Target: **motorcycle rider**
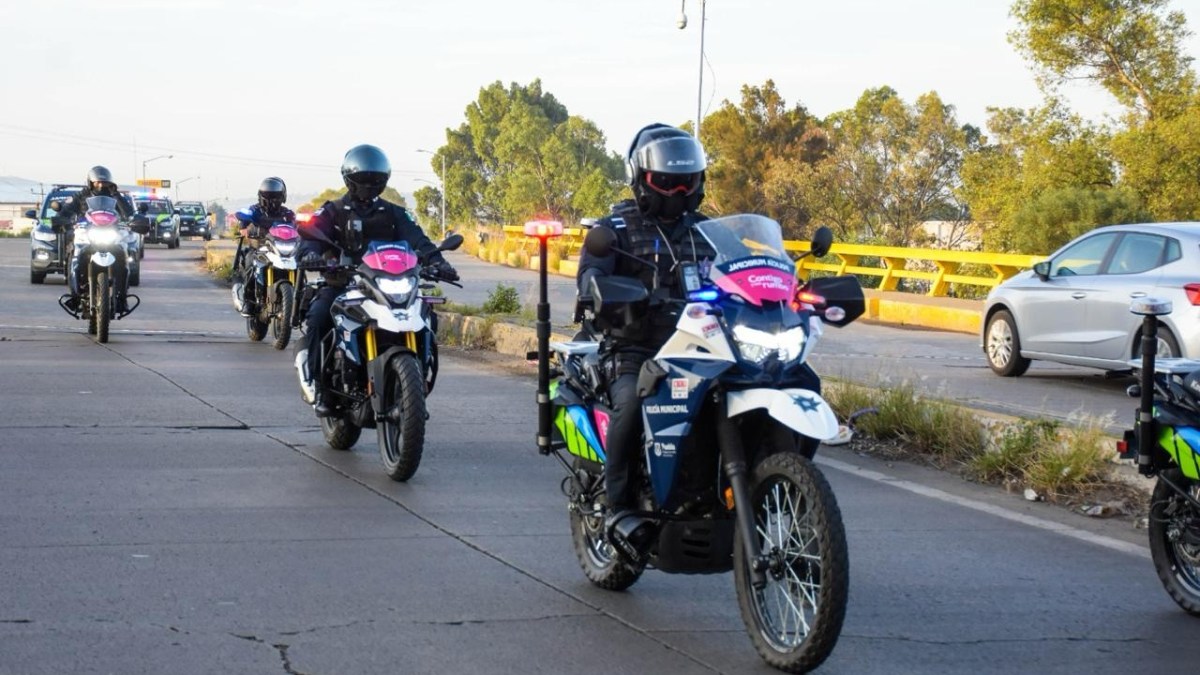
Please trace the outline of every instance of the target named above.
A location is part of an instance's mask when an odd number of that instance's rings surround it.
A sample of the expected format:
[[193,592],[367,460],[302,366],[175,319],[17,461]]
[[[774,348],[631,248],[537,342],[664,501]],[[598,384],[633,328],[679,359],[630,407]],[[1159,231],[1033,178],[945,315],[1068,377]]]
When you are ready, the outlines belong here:
[[[64,200],[56,215],[51,219],[52,227],[55,231],[65,233],[62,255],[72,255],[68,277],[71,296],[65,303],[73,310],[77,310],[81,300],[79,259],[73,256],[74,225],[87,209],[87,200],[92,197],[103,196],[115,199],[118,215],[127,220],[134,217],[134,209],[131,203],[119,190],[114,181],[110,170],[103,166],[97,165],[88,170],[83,189]],[[122,259],[114,268],[114,285],[117,290],[115,310],[121,314],[126,310],[127,274],[128,270],[126,261]]]
[[293,224],[295,219],[294,212],[284,205],[287,197],[285,183],[281,178],[273,176],[262,179],[257,192],[257,203],[239,210],[235,215],[242,226],[240,232],[241,238],[234,262],[234,269],[238,271],[239,277],[234,284],[235,297],[238,301],[240,313],[244,316],[253,316],[259,309],[245,299],[256,297],[254,267],[249,264],[253,251],[257,250],[272,225],[283,223]]
[[583,251],[576,280],[580,299],[590,301],[592,277],[616,275],[640,280],[652,292],[650,310],[630,325],[607,331],[600,343],[612,406],[606,444],[605,479],[608,504],[606,531],[642,551],[654,533],[649,521],[635,514],[639,489],[633,478],[643,432],[637,382],[640,369],[673,334],[680,309],[654,300],[686,299],[686,291],[681,287],[676,263],[695,262],[703,266],[712,262],[716,252],[693,225],[708,218],[697,211],[704,196],[706,156],[702,145],[686,131],[663,124],[650,124],[637,132],[626,156],[627,179],[635,198],[614,204],[612,213],[594,225],[612,229],[616,235],[615,248],[654,264],[648,265],[615,253],[602,258]]
[[[457,281],[458,274],[402,206],[380,199],[390,177],[391,167],[386,155],[376,146],[364,144],[351,148],[342,160],[341,173],[348,192],[341,198],[327,202],[313,213],[312,218],[298,228],[303,241],[301,247],[301,263],[307,266],[318,263],[337,250],[317,238],[318,232],[333,242],[356,264],[360,263],[367,244],[372,241],[406,241],[415,253],[430,264],[435,274],[442,280]],[[306,339],[302,349],[299,342],[295,365],[299,371],[304,401],[313,404],[317,416],[326,416],[332,411],[323,401],[318,374],[322,338],[333,326],[331,307],[336,297],[345,291],[347,280],[343,275],[328,273],[326,283],[312,300],[306,315]]]

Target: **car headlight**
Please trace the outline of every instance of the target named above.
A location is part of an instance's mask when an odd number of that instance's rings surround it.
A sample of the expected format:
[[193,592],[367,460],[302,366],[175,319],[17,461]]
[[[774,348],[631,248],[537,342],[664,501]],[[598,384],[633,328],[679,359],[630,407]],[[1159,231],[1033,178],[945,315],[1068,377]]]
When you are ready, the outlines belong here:
[[90,231],[88,236],[90,243],[101,245],[110,245],[116,243],[119,239],[120,235],[115,229],[105,228],[101,228]]
[[32,230],[34,240],[52,243],[56,241],[56,235],[52,232],[44,231],[37,229]]
[[275,246],[279,254],[283,256],[292,256],[295,252],[298,246],[298,242],[293,240],[294,241],[276,241]]
[[393,302],[400,304],[407,303],[411,294],[416,288],[416,284],[411,276],[407,276],[399,279],[381,278],[375,280],[379,290],[387,296]]
[[782,361],[791,361],[801,355],[805,341],[805,333],[803,327],[796,327],[778,334],[773,334],[742,326],[737,326],[732,330],[734,339],[742,358],[757,364],[765,362],[772,354],[777,354]]

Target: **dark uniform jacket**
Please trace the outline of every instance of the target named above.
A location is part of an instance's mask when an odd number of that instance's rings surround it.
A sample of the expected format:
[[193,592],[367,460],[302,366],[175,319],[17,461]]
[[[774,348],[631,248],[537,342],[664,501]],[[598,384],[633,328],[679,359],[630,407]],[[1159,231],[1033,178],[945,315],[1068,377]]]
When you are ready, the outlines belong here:
[[124,219],[131,219],[134,215],[134,209],[128,199],[119,192],[112,194],[99,194],[93,191],[90,186],[86,186],[79,192],[64,199],[61,207],[52,219],[52,226],[56,231],[60,231],[64,228],[70,229],[86,211],[87,207],[86,200],[95,196],[107,196],[116,199],[118,214]]
[[314,233],[319,232],[339,245],[356,260],[360,260],[368,243],[372,241],[405,241],[422,260],[427,262],[444,260],[436,245],[430,240],[402,206],[378,198],[367,205],[355,202],[347,195],[335,201],[327,202],[315,212],[309,221],[300,225],[298,230],[304,241],[301,255],[313,252],[324,254],[332,248],[318,239]]

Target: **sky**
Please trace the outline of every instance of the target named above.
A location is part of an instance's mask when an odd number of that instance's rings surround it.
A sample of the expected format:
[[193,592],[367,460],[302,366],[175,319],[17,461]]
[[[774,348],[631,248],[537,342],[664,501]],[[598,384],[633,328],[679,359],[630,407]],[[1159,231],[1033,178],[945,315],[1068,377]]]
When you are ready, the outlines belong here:
[[[907,103],[932,90],[957,110],[958,120],[984,128],[989,106],[1029,108],[1043,101],[1030,69],[1008,42],[1010,0],[707,0],[703,36],[706,62],[700,82],[700,0],[686,0],[687,28],[678,29],[681,0],[510,0],[503,2],[440,0],[42,0],[6,3],[0,15],[7,29],[0,41],[0,174],[48,182],[80,182],[92,164],[106,164],[123,184],[142,176],[175,180],[179,200],[208,200],[253,195],[261,178],[275,174],[287,180],[291,196],[342,186],[338,167],[347,149],[362,142],[379,145],[394,167],[391,185],[404,194],[439,181],[438,169],[420,149],[437,150],[484,86],[494,82],[527,84],[537,78],[572,114],[591,119],[605,133],[609,150],[623,153],[636,130],[651,122],[678,124],[696,118],[698,91],[705,115],[740,97],[740,87],[772,80],[789,105],[799,103],[818,117],[849,108],[868,87],[892,86]],[[1078,84],[1064,91],[1074,110],[1095,121],[1121,112],[1114,99],[1095,85]],[[1171,0],[1170,7],[1184,12],[1192,29],[1200,31],[1200,0]],[[1200,57],[1200,37],[1187,42],[1188,54]]]

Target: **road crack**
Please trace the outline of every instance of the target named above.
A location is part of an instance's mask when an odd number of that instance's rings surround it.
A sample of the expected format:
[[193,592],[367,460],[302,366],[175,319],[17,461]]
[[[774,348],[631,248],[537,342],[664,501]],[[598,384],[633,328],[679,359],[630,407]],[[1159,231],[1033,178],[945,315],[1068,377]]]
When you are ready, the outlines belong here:
[[289,675],[308,675],[302,671],[295,670],[288,653],[290,645],[286,643],[269,643],[264,639],[256,635],[250,634],[229,633],[232,637],[260,644],[268,645],[278,651],[285,673]]

